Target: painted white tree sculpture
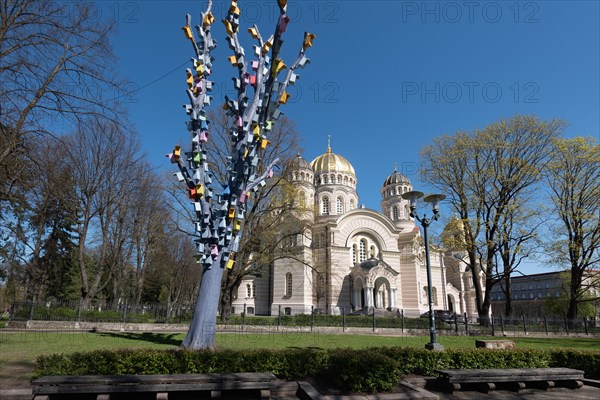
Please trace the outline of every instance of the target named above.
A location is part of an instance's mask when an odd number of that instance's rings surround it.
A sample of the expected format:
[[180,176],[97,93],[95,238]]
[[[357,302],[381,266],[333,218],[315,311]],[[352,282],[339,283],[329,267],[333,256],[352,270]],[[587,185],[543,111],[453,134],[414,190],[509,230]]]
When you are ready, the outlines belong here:
[[[306,49],[311,46],[315,35],[306,32],[300,52],[293,65],[288,69],[279,55],[283,42],[280,36],[286,31],[290,18],[286,15],[287,0],[278,0],[280,13],[274,34],[264,41],[256,24],[247,30],[256,42],[253,60],[248,63],[238,37],[240,10],[236,1],[232,1],[227,16],[223,21],[228,35],[226,40],[234,54],[227,59],[233,66],[238,68],[238,77],[233,79],[238,99],[230,99],[225,95],[225,108],[232,121],[232,127],[229,134],[231,142],[228,171],[228,183],[218,195],[213,188],[207,152],[205,147],[209,138],[209,124],[205,107],[210,105],[212,83],[208,79],[211,73],[213,59],[210,53],[217,45],[211,35],[210,28],[215,19],[211,12],[212,1],[208,1],[207,9],[202,15],[202,26],[195,26],[200,39],[195,38],[191,25],[191,15],[186,15],[186,25],[182,28],[187,39],[191,41],[196,56],[192,58],[193,69],[187,69],[187,93],[191,103],[185,107],[190,119],[186,124],[192,137],[192,151],[181,154],[181,146],[176,146],[172,153],[167,155],[179,168],[177,179],[186,184],[189,196],[195,208],[195,226],[197,237],[198,261],[202,266],[203,272],[192,321],[187,335],[182,344],[186,348],[213,348],[217,314],[223,269],[233,267],[239,242],[248,198],[252,192],[265,185],[265,181],[272,176],[276,160],[266,167],[261,164],[261,154],[269,144],[268,134],[281,114],[279,106],[286,103],[290,96],[286,91],[287,86],[293,84],[298,77],[294,70],[304,67],[309,61],[305,54]],[[285,79],[278,80],[278,74],[287,68]]]

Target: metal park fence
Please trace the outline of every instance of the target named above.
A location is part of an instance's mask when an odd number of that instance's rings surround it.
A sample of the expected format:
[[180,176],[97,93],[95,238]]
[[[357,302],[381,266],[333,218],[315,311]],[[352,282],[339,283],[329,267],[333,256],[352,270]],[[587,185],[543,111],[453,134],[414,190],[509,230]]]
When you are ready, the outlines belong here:
[[121,303],[117,304],[105,303],[94,303],[84,307],[78,300],[68,302],[45,302],[41,303],[21,302],[13,303],[10,310],[9,319],[16,321],[25,321],[29,320],[40,321],[67,321],[90,322],[137,323],[189,323],[192,316],[192,309],[189,305],[143,304],[135,304]]
[[[391,311],[377,309],[354,311],[341,307],[328,314],[314,308],[279,307],[267,310],[266,315],[256,315],[247,311],[255,309],[245,304],[243,308],[246,312],[230,315],[227,321],[217,320],[224,328],[249,329],[253,327],[269,328],[275,330],[290,328],[301,328],[305,330],[314,330],[326,327],[330,330],[340,332],[351,331],[361,327],[361,331],[386,332],[400,334],[422,334],[429,331],[429,320],[428,316],[414,317],[407,317],[402,309]],[[108,304],[93,304],[84,309],[79,302],[35,303],[20,302],[12,305],[9,318],[14,321],[64,321],[130,323],[185,324],[191,322],[192,312],[192,305],[181,305],[149,304],[142,305],[122,303],[114,305]],[[440,335],[523,336],[531,334],[554,335],[589,335],[600,336],[600,320],[593,318],[582,318],[568,319],[564,317],[546,316],[532,318],[524,316],[507,317],[500,315],[493,315],[484,322],[466,315],[436,316],[436,330]]]

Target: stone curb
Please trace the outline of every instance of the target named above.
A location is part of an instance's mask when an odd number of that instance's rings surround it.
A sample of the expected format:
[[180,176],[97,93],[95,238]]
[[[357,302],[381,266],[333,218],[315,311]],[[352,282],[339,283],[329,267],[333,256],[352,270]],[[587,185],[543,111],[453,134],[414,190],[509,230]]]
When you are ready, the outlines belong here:
[[397,400],[413,399],[430,400],[439,400],[439,396],[412,385],[405,381],[401,381],[402,385],[414,391],[413,392],[405,393],[391,393],[367,395],[323,395],[316,390],[309,382],[298,382],[298,398],[305,400]]

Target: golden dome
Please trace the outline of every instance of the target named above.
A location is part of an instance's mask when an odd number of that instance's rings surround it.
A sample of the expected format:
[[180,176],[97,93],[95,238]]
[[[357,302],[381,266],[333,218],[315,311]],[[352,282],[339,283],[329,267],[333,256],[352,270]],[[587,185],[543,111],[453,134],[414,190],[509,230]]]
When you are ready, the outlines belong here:
[[316,174],[323,172],[343,172],[351,174],[355,177],[355,171],[353,167],[347,159],[339,155],[332,153],[330,143],[328,143],[328,148],[326,153],[315,158],[310,164],[311,167]]

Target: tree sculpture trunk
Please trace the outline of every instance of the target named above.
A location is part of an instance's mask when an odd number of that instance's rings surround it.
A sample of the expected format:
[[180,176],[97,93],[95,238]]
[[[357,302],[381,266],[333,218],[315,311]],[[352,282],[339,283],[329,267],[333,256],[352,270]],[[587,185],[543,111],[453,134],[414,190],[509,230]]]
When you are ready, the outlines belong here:
[[[298,76],[294,72],[297,68],[305,66],[309,61],[304,54],[306,49],[311,46],[315,35],[305,32],[304,41],[297,59],[289,69],[278,56],[282,45],[281,34],[286,31],[290,19],[286,14],[287,0],[278,0],[280,13],[274,34],[265,42],[256,25],[247,30],[257,42],[254,53],[256,57],[249,66],[245,58],[245,53],[238,40],[240,10],[236,1],[232,1],[228,14],[223,21],[228,35],[227,41],[234,54],[228,58],[231,65],[238,68],[238,78],[233,78],[238,99],[230,99],[225,95],[225,109],[233,124],[229,134],[231,144],[229,160],[227,185],[221,193],[213,193],[212,177],[207,160],[206,144],[209,138],[209,123],[205,106],[210,105],[212,82],[207,80],[212,70],[211,50],[216,46],[210,31],[214,18],[211,12],[212,1],[208,2],[207,10],[202,14],[202,24],[196,28],[200,37],[197,42],[191,27],[191,16],[187,15],[186,24],[182,29],[194,48],[193,69],[187,69],[188,96],[191,103],[185,107],[190,120],[187,124],[192,138],[192,151],[181,154],[181,146],[176,146],[171,154],[166,155],[179,167],[178,180],[186,184],[189,196],[194,205],[195,213],[196,242],[198,250],[198,262],[204,267],[193,317],[188,333],[182,344],[186,348],[213,348],[223,269],[234,267],[248,197],[271,178],[276,160],[265,168],[261,165],[262,154],[270,143],[267,136],[281,113],[279,106],[286,103],[290,96],[286,91],[287,86],[294,83]],[[287,68],[287,73],[282,81],[277,80],[278,74]]]

